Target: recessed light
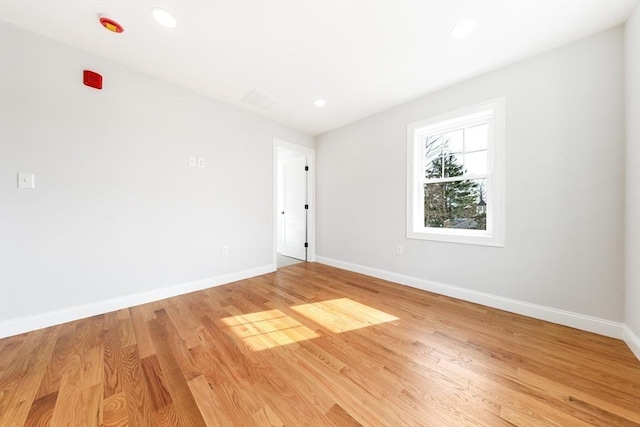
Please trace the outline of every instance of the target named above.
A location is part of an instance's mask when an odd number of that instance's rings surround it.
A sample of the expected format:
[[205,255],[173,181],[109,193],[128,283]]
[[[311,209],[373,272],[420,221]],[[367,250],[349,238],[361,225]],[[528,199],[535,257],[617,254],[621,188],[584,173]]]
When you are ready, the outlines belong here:
[[161,25],[167,28],[176,28],[177,24],[176,20],[170,13],[163,9],[159,8],[152,8],[151,13],[154,19]]
[[451,36],[454,38],[463,38],[471,34],[475,30],[476,26],[476,22],[472,20],[463,20],[454,26],[451,31]]
[[314,101],[314,105],[317,107],[324,107],[326,105],[326,101],[322,99],[318,99]]

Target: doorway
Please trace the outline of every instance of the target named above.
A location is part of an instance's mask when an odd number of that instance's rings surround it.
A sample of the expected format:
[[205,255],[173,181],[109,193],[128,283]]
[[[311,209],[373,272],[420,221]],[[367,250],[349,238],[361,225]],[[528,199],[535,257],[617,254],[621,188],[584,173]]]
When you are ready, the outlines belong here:
[[315,229],[314,225],[315,211],[314,203],[315,151],[309,148],[274,138],[274,205],[275,209],[274,218],[274,266],[278,268],[304,261],[315,261]]

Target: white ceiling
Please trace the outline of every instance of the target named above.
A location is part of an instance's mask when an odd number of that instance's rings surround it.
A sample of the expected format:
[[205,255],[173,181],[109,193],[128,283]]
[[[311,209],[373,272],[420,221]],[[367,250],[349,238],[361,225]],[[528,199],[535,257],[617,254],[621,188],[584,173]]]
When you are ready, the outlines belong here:
[[[437,1],[182,1],[0,0],[0,19],[138,69],[313,135],[322,133],[468,78],[621,24],[638,4],[639,0]],[[152,20],[149,10],[155,5],[170,11],[178,19],[178,28],[171,30],[161,27]],[[463,18],[472,18],[479,23],[475,33],[467,39],[455,40],[450,37],[450,29]],[[263,111],[241,100],[254,89],[274,98],[276,103]],[[119,35],[105,30],[97,22],[102,14],[123,24],[125,32]],[[326,107],[318,108],[312,104],[316,98],[326,99]]]

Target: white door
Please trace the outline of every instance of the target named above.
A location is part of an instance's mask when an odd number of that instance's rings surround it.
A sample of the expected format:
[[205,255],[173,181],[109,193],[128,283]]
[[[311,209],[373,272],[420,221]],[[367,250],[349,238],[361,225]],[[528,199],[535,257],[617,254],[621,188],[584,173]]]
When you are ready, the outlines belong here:
[[306,163],[305,155],[279,161],[279,183],[278,188],[280,192],[278,205],[279,209],[278,216],[279,233],[278,250],[282,255],[302,260],[306,257],[305,245],[306,237],[306,173],[305,169]]

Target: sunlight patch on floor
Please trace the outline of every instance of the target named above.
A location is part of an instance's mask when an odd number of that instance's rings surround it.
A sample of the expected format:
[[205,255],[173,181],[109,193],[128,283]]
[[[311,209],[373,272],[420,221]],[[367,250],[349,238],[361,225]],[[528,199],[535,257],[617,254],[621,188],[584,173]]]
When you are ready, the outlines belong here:
[[275,347],[291,344],[318,337],[318,334],[287,315],[276,309],[234,316],[221,319],[222,323],[251,350],[258,351]]
[[[291,344],[319,337],[318,333],[279,310],[275,309],[233,316],[221,319],[226,328],[248,348],[257,351]],[[347,298],[330,300],[294,306],[290,309],[334,333],[341,333],[397,320],[400,318]]]
[[291,309],[321,325],[326,328],[335,333],[340,333],[396,320],[400,320],[397,317],[347,298],[336,299],[300,305],[291,307]]

